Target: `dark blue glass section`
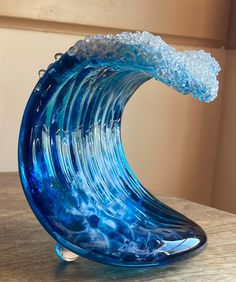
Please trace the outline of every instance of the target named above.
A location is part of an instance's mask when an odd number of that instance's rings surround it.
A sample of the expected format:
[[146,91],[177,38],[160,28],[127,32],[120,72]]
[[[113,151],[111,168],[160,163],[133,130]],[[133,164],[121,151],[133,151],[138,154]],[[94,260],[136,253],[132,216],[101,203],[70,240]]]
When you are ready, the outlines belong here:
[[121,266],[163,266],[171,264],[193,255],[203,248],[207,239],[203,230],[195,223],[183,215],[163,204],[150,194],[135,177],[129,166],[122,148],[121,135],[121,120],[124,107],[137,88],[151,77],[140,70],[116,68],[105,64],[95,58],[80,61],[74,56],[66,54],[51,66],[37,84],[28,102],[22,122],[19,141],[19,169],[25,193],[31,207],[38,219],[44,227],[60,244],[79,255],[99,262]]

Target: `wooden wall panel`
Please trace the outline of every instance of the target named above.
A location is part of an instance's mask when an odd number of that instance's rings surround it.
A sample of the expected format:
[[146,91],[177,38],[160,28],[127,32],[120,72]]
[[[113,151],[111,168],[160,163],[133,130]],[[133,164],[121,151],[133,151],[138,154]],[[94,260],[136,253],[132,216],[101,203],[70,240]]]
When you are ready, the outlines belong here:
[[22,19],[43,22],[47,22],[50,29],[50,23],[64,23],[67,28],[72,28],[76,31],[75,25],[82,25],[80,26],[107,28],[122,30],[146,30],[154,33],[191,38],[196,38],[213,40],[221,42],[225,42],[227,35],[227,27],[230,4],[230,0],[144,0],[99,0],[43,0],[39,1],[31,0],[12,0],[8,1],[0,0],[0,20],[6,27],[6,20],[10,24],[11,20]]
[[228,31],[227,46],[226,44],[227,49],[236,49],[236,15],[236,1],[234,0],[232,0],[231,3],[230,9],[229,22],[228,27]]

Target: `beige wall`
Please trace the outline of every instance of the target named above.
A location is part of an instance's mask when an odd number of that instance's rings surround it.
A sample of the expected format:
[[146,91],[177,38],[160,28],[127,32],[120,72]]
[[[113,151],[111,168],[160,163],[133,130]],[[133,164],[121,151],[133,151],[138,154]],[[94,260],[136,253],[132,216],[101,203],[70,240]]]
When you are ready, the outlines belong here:
[[[122,136],[125,150],[131,166],[138,177],[150,191],[183,197],[206,204],[211,204],[213,184],[213,172],[216,155],[216,149],[218,137],[221,98],[210,104],[201,103],[189,97],[185,97],[158,82],[153,80],[148,82],[139,89],[128,105],[124,115]],[[0,36],[3,40],[0,45],[0,60],[3,67],[0,70],[0,171],[17,171],[17,143],[20,120],[27,100],[38,78],[37,73],[39,69],[44,68],[53,61],[53,55],[57,52],[63,52],[80,38],[74,35],[70,35],[10,29],[1,28]],[[224,67],[225,55],[224,49],[208,49],[220,62]],[[178,48],[183,49],[188,48],[183,46]]]
[[[218,99],[212,103],[208,104],[198,102],[190,97],[183,96],[159,82],[152,80],[141,87],[130,101],[124,114],[123,127],[123,133],[124,147],[131,166],[137,176],[146,187],[151,191],[156,193],[172,195],[182,197],[205,204],[211,204],[213,192],[213,179],[218,140],[221,102],[222,96],[222,88]],[[220,60],[222,66],[224,66],[224,50],[208,50]],[[224,84],[221,79],[221,86]]]

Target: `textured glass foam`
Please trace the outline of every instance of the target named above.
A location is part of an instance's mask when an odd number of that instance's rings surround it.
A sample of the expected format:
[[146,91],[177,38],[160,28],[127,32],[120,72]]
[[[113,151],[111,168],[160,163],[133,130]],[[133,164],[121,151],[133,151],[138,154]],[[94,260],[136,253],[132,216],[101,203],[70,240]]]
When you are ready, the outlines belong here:
[[201,101],[210,102],[217,96],[218,82],[216,78],[220,68],[215,59],[203,51],[189,51],[179,52],[162,41],[160,37],[144,32],[102,36],[98,35],[79,41],[57,61],[50,66],[35,87],[27,104],[22,122],[19,141],[19,170],[25,193],[31,207],[38,219],[47,231],[62,245],[75,253],[96,261],[121,266],[162,266],[171,264],[193,255],[204,247],[206,240],[205,232],[194,222],[159,201],[146,190],[134,175],[128,164],[122,147],[120,130],[122,114],[126,104],[137,88],[150,78],[154,78],[184,94],[190,94]]

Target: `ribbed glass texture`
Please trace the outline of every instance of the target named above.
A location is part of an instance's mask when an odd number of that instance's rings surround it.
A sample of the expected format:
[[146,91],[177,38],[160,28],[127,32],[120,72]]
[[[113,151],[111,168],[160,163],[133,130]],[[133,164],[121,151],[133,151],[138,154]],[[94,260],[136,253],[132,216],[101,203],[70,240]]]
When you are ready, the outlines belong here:
[[123,67],[91,55],[88,59],[70,51],[65,54],[49,68],[37,84],[28,102],[24,115],[21,128],[19,142],[19,168],[23,187],[30,206],[40,222],[49,233],[63,246],[77,254],[99,262],[121,266],[163,266],[171,264],[193,255],[203,248],[206,242],[206,236],[203,230],[195,223],[181,214],[160,202],[145,189],[135,176],[129,166],[124,153],[121,140],[121,120],[124,107],[137,88],[152,77],[149,72],[142,71],[139,66]]

